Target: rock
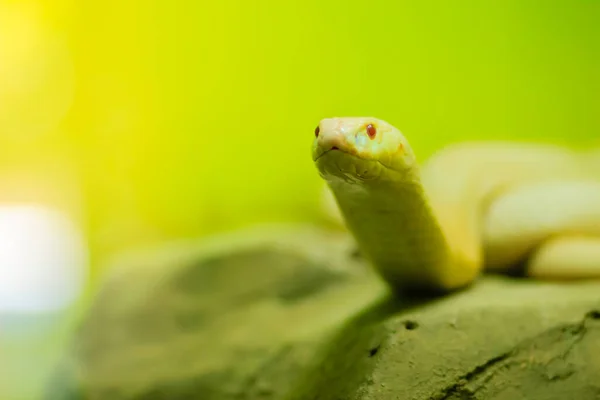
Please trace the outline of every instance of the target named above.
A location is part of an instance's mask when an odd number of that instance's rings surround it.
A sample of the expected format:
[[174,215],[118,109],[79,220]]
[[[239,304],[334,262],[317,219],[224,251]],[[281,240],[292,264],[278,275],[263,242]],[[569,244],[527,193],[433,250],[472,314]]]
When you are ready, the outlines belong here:
[[160,249],[122,257],[115,263],[72,341],[69,351],[48,387],[46,400],[118,399],[281,399],[286,400],[327,399],[600,399],[600,282],[550,283],[517,278],[485,277],[466,290],[441,298],[398,298],[389,294],[385,285],[358,256],[348,235],[309,227],[260,227],[201,241],[175,243]]

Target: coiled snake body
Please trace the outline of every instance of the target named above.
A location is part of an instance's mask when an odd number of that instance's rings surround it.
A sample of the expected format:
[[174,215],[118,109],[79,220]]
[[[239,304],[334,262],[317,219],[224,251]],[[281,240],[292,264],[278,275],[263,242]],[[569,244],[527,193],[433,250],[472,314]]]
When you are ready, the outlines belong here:
[[323,118],[315,131],[312,156],[320,175],[327,182],[327,192],[333,195],[328,212],[336,216],[353,235],[362,253],[394,289],[429,289],[447,291],[463,287],[474,281],[484,268],[507,272],[516,266],[524,266],[527,275],[545,279],[567,279],[600,278],[600,152],[583,152],[552,145],[497,142],[464,143],[444,148],[420,166],[405,135],[392,125],[380,119],[368,117]]

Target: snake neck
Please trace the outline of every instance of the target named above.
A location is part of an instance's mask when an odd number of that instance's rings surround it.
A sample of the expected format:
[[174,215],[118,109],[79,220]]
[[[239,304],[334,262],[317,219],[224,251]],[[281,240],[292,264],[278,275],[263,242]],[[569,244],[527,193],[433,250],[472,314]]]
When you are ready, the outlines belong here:
[[364,255],[392,287],[401,287],[411,289],[450,289],[466,284],[472,280],[472,274],[465,275],[465,267],[458,267],[452,246],[438,220],[439,216],[434,212],[416,171],[400,179],[356,182],[351,182],[340,179],[329,179],[328,183],[334,195],[348,227]]

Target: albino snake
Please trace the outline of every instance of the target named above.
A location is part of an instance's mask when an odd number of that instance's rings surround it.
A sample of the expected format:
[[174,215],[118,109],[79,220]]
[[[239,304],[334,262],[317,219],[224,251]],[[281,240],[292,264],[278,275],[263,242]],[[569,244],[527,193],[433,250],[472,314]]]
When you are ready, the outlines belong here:
[[332,193],[335,200],[328,209],[351,232],[361,252],[393,289],[424,289],[447,291],[463,287],[473,282],[484,269],[506,271],[523,264],[528,275],[546,279],[600,278],[600,152],[583,152],[552,145],[499,142],[475,142],[448,146],[419,166],[408,141],[400,131],[385,121],[369,117],[324,118],[315,130],[312,157],[321,177],[325,180],[327,193]]

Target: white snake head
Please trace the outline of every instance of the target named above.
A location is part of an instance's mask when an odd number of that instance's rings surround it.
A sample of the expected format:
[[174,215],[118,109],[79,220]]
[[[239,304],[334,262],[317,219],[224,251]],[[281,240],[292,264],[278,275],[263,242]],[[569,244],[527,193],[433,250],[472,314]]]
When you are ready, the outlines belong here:
[[323,179],[340,178],[347,181],[364,181],[392,179],[396,179],[398,174],[404,174],[415,171],[416,163],[413,151],[405,137],[397,128],[382,120],[371,117],[335,117],[321,120],[315,131],[315,137],[312,150],[312,157]]

